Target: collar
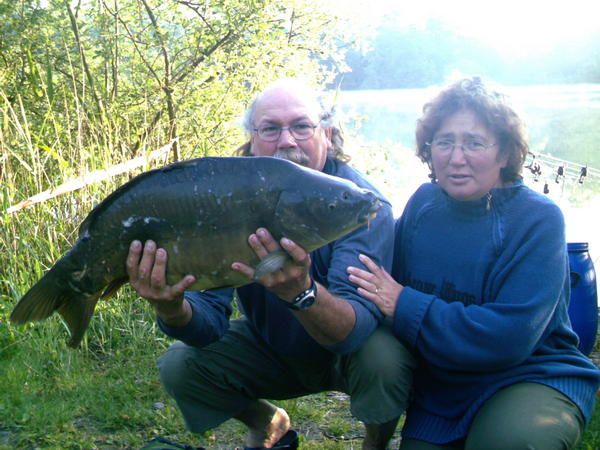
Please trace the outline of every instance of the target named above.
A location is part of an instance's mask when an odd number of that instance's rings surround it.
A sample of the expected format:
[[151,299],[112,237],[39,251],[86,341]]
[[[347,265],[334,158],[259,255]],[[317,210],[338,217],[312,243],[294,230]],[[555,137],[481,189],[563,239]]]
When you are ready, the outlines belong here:
[[485,195],[479,199],[464,201],[458,200],[451,197],[442,188],[438,186],[442,196],[446,199],[448,206],[453,209],[458,211],[471,212],[469,213],[478,212],[484,214],[494,206],[501,205],[513,197],[525,186],[521,177],[507,186],[492,189]]

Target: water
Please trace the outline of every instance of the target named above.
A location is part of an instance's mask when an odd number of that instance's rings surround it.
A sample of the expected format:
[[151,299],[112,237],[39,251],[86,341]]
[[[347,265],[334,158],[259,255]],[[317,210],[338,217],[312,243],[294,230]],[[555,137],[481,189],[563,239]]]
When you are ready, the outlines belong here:
[[[340,92],[337,97],[338,110],[341,114],[343,122],[349,131],[354,132],[364,141],[374,143],[399,142],[409,147],[414,145],[414,127],[417,119],[420,115],[424,104],[439,92],[440,86],[418,89],[370,90],[346,91]],[[570,85],[502,86],[497,89],[505,94],[531,130],[547,129],[558,118],[566,119],[578,113],[600,112],[600,84],[576,84]],[[530,142],[535,149],[537,142]]]

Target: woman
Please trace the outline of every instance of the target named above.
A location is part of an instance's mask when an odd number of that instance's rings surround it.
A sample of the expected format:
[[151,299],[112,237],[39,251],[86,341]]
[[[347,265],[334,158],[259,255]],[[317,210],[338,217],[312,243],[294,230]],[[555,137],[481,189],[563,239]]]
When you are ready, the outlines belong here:
[[413,195],[396,225],[395,257],[391,276],[365,256],[360,256],[370,272],[349,266],[349,279],[359,287],[359,293],[377,305],[392,320],[395,337],[416,350],[420,365],[414,374],[415,394],[403,428],[401,449],[548,449],[571,448],[577,443],[592,412],[600,378],[600,372],[577,348],[577,339],[568,319],[569,274],[563,215],[554,202],[524,186],[520,174],[528,150],[521,121],[502,96],[488,90],[477,77],[453,84],[425,106],[416,131],[418,157],[430,166],[432,182],[421,186]]

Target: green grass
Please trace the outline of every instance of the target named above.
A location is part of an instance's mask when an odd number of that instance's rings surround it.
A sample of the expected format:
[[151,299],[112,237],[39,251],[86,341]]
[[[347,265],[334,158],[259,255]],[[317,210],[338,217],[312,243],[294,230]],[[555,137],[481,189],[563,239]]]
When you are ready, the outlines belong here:
[[[16,329],[2,321],[0,349],[0,449],[137,449],[155,436],[165,436],[174,440],[213,449],[231,449],[244,443],[244,427],[232,420],[201,437],[187,433],[177,407],[160,385],[155,361],[170,343],[155,326],[149,307],[125,289],[117,298],[100,305],[81,347],[74,350],[66,347],[67,330],[57,316],[38,324]],[[362,424],[350,415],[348,396],[337,392],[330,392],[277,403],[288,411],[296,429],[300,431],[302,449],[360,449],[364,431]],[[578,450],[600,449],[600,408],[597,408]],[[397,430],[391,448],[397,448],[401,438]]]
[[[230,449],[243,444],[244,428],[233,420],[203,436],[194,436],[186,432],[180,415],[175,405],[160,385],[155,364],[156,359],[169,343],[155,327],[153,318],[145,304],[129,295],[120,295],[119,307],[109,312],[106,307],[95,316],[81,349],[72,350],[65,346],[67,333],[61,321],[56,317],[22,330],[4,329],[2,335],[13,335],[12,339],[5,339],[0,350],[0,448],[13,449],[41,448],[46,449],[136,449],[155,436],[167,436],[173,439],[217,449]],[[325,393],[280,403],[293,419],[295,427],[302,432],[303,448],[359,448],[363,431],[362,425],[350,416],[347,397],[338,393]],[[127,324],[118,318],[128,314]]]

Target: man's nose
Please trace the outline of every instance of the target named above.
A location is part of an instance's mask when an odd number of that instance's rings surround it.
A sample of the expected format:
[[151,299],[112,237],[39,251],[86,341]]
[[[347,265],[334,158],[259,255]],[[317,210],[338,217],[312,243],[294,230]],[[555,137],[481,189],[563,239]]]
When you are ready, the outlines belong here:
[[281,148],[291,147],[295,147],[297,144],[296,140],[292,134],[289,128],[283,128],[279,137],[278,142],[278,147]]

